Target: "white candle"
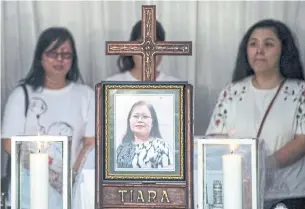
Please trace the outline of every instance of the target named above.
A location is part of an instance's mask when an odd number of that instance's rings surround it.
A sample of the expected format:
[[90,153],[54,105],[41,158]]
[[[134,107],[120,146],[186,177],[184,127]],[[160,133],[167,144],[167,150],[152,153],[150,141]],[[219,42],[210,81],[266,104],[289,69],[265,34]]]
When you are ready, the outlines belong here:
[[230,155],[226,155],[222,156],[223,170],[223,201],[224,209],[241,209],[243,208],[242,189],[243,187],[242,182],[242,158],[240,155],[234,154],[228,154]]
[[30,156],[30,209],[47,209],[48,207],[48,195],[49,177],[48,158],[48,154],[46,153],[31,153]]

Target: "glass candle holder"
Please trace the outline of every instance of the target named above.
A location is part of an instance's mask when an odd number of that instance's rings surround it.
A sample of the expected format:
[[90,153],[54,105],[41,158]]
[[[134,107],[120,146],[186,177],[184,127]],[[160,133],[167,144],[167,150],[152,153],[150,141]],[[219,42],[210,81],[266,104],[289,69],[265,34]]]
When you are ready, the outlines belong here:
[[265,169],[265,160],[264,141],[260,141],[256,139],[246,138],[212,138],[206,137],[197,140],[198,162],[198,180],[199,184],[198,189],[198,209],[259,209],[263,208],[264,201]]
[[11,192],[11,208],[22,209],[22,204],[29,205],[31,209],[52,208],[56,207],[57,208],[67,209],[71,208],[72,180],[72,171],[70,163],[71,159],[71,137],[63,136],[16,136],[11,139]]

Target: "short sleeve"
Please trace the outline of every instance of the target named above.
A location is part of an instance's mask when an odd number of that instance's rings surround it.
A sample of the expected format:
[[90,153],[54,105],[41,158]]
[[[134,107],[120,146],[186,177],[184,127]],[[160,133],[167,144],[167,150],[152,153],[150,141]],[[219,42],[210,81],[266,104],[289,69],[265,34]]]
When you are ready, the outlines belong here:
[[83,169],[95,169],[95,148],[93,147],[88,153],[86,160],[82,168]]
[[94,92],[91,88],[87,88],[89,89],[88,96],[88,106],[87,111],[86,124],[85,133],[85,137],[95,137],[95,96]]
[[164,150],[161,152],[163,153],[162,156],[162,165],[165,166],[169,166],[173,164],[174,163],[173,160],[173,153],[170,149],[169,145],[166,143],[165,142]]
[[1,133],[2,134],[1,139],[5,139],[13,137],[11,136],[24,135],[25,119],[25,97],[23,89],[20,87],[16,87],[9,96],[7,101],[5,107],[3,114],[2,128]]
[[303,91],[300,96],[299,103],[297,107],[296,114],[295,113],[296,129],[296,135],[305,135],[305,91]]
[[213,111],[206,134],[206,135],[215,134],[228,134],[229,130],[229,118],[231,114],[232,108],[232,100],[233,100],[231,96],[231,85],[227,85],[221,92],[219,96],[216,104]]

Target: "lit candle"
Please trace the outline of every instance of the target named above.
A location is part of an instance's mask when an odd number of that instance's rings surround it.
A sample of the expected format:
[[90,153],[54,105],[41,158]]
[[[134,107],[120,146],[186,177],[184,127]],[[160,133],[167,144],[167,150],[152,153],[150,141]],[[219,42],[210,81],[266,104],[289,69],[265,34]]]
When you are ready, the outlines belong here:
[[242,156],[233,153],[235,147],[231,147],[232,153],[227,155],[222,156],[223,170],[223,203],[224,209],[241,209],[243,208],[242,193],[242,186],[243,188],[242,179]]
[[49,177],[48,158],[48,154],[46,153],[41,153],[40,150],[40,144],[38,141],[38,152],[36,153],[31,153],[30,156],[30,199],[30,208],[33,209],[37,209],[48,208],[48,195]]

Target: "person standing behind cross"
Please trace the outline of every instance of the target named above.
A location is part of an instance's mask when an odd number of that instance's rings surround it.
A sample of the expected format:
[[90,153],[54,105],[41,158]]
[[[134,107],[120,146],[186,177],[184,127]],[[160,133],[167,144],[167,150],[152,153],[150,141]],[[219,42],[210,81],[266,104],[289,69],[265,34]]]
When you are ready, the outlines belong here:
[[[106,79],[108,81],[141,81],[142,71],[142,59],[141,55],[137,55],[129,56],[120,55],[118,59],[118,65],[120,72]],[[79,190],[80,185],[82,181],[82,176],[79,176],[79,180],[78,178],[74,191],[73,204],[73,209],[77,209],[81,208],[81,200]],[[134,26],[131,33],[130,41],[137,41],[141,39],[141,30],[142,22],[140,19]],[[95,149],[93,148],[88,154],[87,159],[82,168],[83,169],[95,169]],[[157,41],[165,41],[165,32],[160,22],[156,21],[156,35]],[[176,78],[168,75],[162,72],[157,70],[156,81],[180,81]],[[156,67],[158,67],[162,60],[162,56],[156,56]],[[93,200],[90,202],[94,202],[94,196],[92,196]],[[91,180],[94,181],[94,179]]]
[[[118,73],[108,78],[107,77],[107,81],[139,81],[141,80],[142,72],[142,56],[140,55],[136,55],[130,56],[120,55],[117,62],[118,67],[120,71],[120,73]],[[141,38],[141,32],[142,22],[140,19],[134,26],[131,33],[130,37],[130,41],[139,41]],[[160,22],[156,21],[156,37],[157,41],[165,41],[165,31],[163,27]],[[157,70],[156,75],[156,81],[178,81],[180,80],[176,78],[168,75],[162,72]],[[156,66],[157,68],[160,64],[162,60],[162,56],[157,55],[155,61],[156,59]]]

